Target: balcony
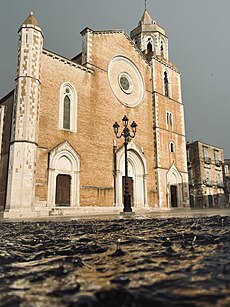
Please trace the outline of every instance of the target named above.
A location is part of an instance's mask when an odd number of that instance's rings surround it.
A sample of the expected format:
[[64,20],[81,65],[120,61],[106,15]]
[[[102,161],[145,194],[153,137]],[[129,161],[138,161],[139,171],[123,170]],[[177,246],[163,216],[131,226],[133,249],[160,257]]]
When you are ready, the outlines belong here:
[[204,157],[204,163],[207,164],[211,164],[211,158],[209,157]]
[[215,159],[215,166],[220,167],[222,165],[222,161],[217,159]]
[[224,188],[224,183],[222,182],[217,182],[217,186],[220,188]]
[[205,179],[203,183],[208,187],[212,187],[213,186],[213,182],[211,180],[207,179],[206,181]]

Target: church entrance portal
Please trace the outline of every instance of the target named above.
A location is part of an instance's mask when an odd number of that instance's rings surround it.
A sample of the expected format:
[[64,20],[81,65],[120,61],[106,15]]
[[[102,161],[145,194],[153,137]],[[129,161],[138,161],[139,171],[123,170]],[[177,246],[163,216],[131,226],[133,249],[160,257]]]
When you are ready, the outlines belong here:
[[55,204],[58,206],[70,206],[70,195],[71,177],[68,175],[63,175],[59,174],[57,177],[56,182],[56,193]]
[[[141,150],[135,145],[133,141],[130,141],[128,144],[127,159],[128,157],[128,178],[129,190],[131,198],[131,205],[133,208],[140,207],[148,207],[147,200],[147,162],[146,158]],[[116,150],[115,165],[115,206],[123,207],[124,197],[124,187],[125,167],[125,163],[124,146],[121,146],[117,152]]]
[[183,206],[183,202],[182,185],[183,187],[182,179],[183,181],[182,176],[174,164],[173,164],[169,170],[166,174],[167,185],[168,205],[169,208],[181,207]]
[[[132,177],[128,177],[128,184],[130,196],[131,203],[131,207],[133,207],[133,179]],[[125,188],[125,176],[123,176],[122,179],[122,188],[123,194],[124,196]]]
[[49,153],[49,162],[48,199],[48,204],[49,208],[53,208],[58,206],[69,207],[75,207],[79,206],[79,196],[80,184],[79,180],[80,168],[80,157],[67,141],[62,142]]
[[172,184],[170,188],[171,192],[171,205],[172,207],[176,207],[178,206],[177,191],[177,186],[173,185]]

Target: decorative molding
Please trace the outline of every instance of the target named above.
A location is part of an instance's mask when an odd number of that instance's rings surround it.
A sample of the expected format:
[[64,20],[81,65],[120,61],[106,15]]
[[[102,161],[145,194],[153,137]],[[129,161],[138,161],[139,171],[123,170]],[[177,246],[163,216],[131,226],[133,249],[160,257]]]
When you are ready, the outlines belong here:
[[[145,89],[144,82],[143,78],[139,70],[133,62],[127,58],[118,54],[117,56],[113,57],[110,62],[108,68],[108,73],[109,83],[112,91],[115,97],[124,105],[128,107],[133,108],[138,107],[143,101],[145,93]],[[135,90],[129,92],[125,92],[121,87],[119,83],[119,78],[122,74],[128,76],[133,88],[135,88]]]

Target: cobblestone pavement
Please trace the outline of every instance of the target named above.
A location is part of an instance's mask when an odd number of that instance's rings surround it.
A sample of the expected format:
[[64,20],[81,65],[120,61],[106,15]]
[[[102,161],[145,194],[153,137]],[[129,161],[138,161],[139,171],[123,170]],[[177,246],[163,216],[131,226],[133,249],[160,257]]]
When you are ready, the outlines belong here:
[[161,306],[230,306],[230,220],[229,211],[213,211],[208,213],[194,211],[187,213],[175,212],[173,217],[169,213],[147,214],[143,216],[139,215],[129,218],[122,216],[114,215],[107,217],[48,220],[36,221],[7,221],[1,220],[0,245],[0,306],[23,306],[27,307],[60,306],[124,307]]

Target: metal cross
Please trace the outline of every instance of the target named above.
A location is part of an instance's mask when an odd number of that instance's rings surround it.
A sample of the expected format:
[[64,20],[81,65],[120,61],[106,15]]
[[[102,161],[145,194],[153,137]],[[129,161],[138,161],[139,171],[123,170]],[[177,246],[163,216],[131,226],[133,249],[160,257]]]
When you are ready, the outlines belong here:
[[147,8],[147,0],[145,0],[145,11]]

